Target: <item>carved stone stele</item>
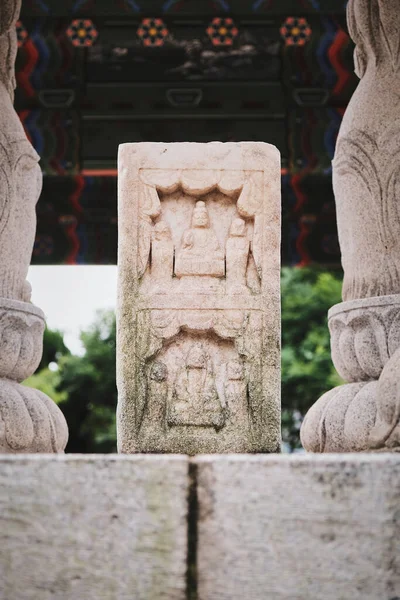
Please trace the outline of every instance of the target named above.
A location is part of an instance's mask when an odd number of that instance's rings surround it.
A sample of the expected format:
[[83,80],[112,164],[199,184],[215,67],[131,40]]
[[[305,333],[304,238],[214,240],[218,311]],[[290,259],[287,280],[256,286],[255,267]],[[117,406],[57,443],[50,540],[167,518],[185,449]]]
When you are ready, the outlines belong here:
[[348,384],[327,392],[311,409],[303,424],[301,435],[304,448],[314,451],[356,451],[400,447],[400,326],[399,322],[400,290],[400,8],[399,0],[350,0],[348,4],[348,24],[351,35],[356,44],[355,57],[356,71],[361,81],[346,111],[339,134],[333,166],[333,178],[342,261],[344,270],[343,303],[332,308],[329,314],[333,361],[339,373]]
[[262,143],[158,144],[121,144],[119,151],[119,277],[117,359],[118,406],[117,415],[118,446],[120,452],[176,452],[189,454],[219,452],[275,452],[280,447],[280,160],[278,151],[272,146]]
[[0,6],[0,231],[0,452],[60,452],[64,450],[68,436],[67,425],[61,412],[55,404],[41,392],[19,384],[34,372],[41,360],[44,325],[44,316],[41,310],[32,305],[30,301],[31,293],[30,286],[26,279],[34,241],[36,225],[35,207],[41,190],[42,176],[38,163],[39,157],[27,139],[20,121],[13,107],[12,98],[15,84],[14,77],[14,63],[17,46],[15,26],[20,8],[20,1],[6,0]]

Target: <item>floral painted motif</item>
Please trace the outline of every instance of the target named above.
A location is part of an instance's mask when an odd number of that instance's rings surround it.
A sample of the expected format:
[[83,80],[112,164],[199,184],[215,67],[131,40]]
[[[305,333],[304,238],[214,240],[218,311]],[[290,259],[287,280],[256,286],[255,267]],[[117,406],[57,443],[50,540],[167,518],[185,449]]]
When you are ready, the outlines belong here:
[[288,17],[282,26],[280,30],[281,35],[285,42],[286,46],[304,46],[310,39],[312,34],[312,30],[308,22],[305,18]]
[[17,39],[18,47],[22,47],[25,43],[28,37],[28,33],[25,27],[21,21],[18,21],[16,24]]
[[234,40],[238,34],[238,29],[235,24],[232,18],[223,18],[215,17],[211,22],[209,26],[206,31],[211,41],[214,46],[229,46],[233,45]]
[[76,47],[89,47],[93,45],[96,40],[98,36],[98,32],[92,20],[88,19],[74,19],[67,30],[67,34],[72,44]]
[[137,31],[138,36],[140,37],[144,45],[148,47],[159,47],[163,45],[167,36],[170,34],[163,20],[159,18],[146,18],[142,20],[142,21]]

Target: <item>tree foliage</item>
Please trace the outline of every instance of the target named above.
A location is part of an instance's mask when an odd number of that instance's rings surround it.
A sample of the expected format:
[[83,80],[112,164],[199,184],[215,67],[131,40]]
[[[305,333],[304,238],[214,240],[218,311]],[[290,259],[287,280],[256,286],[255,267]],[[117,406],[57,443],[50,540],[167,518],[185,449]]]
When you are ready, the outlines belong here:
[[85,351],[83,356],[68,355],[62,357],[59,363],[60,380],[57,390],[66,394],[66,398],[60,405],[69,425],[69,440],[66,451],[75,453],[110,452],[116,452],[115,414],[117,401],[115,357],[116,359],[116,330],[115,317],[112,312],[101,312],[97,317],[92,326],[80,335]]
[[[44,391],[58,402],[68,422],[70,436],[66,452],[116,452],[115,414],[117,401],[115,357],[116,353],[116,333],[115,316],[111,311],[98,314],[92,326],[80,335],[85,351],[83,356],[72,355],[65,346],[59,332],[46,331],[44,356],[39,371],[26,382]],[[323,393],[341,382],[332,365],[330,354],[330,340],[327,325],[327,312],[332,305],[341,301],[341,275],[318,270],[283,268],[282,273],[282,431],[285,448],[292,450],[300,447],[299,430],[302,419],[309,408]],[[53,362],[58,364],[58,370],[48,369]]]
[[55,330],[51,330],[46,327],[43,340],[43,352],[40,364],[35,374],[28,378],[24,383],[26,386],[39,389],[50,397],[58,404],[67,399],[66,394],[58,389],[60,382],[60,376],[57,364],[63,356],[69,356],[70,353],[64,342],[62,331]]
[[62,356],[69,355],[70,353],[64,342],[62,331],[52,330],[46,327],[43,340],[43,352],[41,361],[38,368],[39,371],[48,367],[52,363],[57,363]]
[[326,391],[342,383],[333,366],[330,353],[330,338],[327,323],[327,312],[331,306],[341,301],[341,274],[306,268],[301,269],[286,268],[282,270],[281,288],[282,300],[282,431],[283,439],[291,449],[300,448],[299,433],[301,422],[308,409]]

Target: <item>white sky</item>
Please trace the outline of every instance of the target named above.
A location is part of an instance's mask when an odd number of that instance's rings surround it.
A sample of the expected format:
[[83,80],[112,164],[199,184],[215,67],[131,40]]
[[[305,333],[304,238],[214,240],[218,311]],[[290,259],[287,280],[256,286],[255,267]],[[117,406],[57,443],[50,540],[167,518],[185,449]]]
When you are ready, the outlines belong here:
[[49,328],[61,330],[65,334],[64,341],[71,351],[76,354],[82,354],[82,345],[79,339],[80,331],[86,329],[94,320],[96,311],[100,309],[116,309],[117,266],[30,266],[27,280],[32,284],[32,302],[44,311]]

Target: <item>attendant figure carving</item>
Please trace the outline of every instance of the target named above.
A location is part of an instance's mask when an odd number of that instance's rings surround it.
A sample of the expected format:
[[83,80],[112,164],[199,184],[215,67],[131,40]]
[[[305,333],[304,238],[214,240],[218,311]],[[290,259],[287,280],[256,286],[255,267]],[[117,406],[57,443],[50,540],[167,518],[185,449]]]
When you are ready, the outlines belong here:
[[171,236],[170,228],[166,222],[160,220],[154,227],[151,254],[151,273],[154,284],[154,291],[160,293],[164,293],[168,292],[173,274],[173,262],[174,248]]
[[168,371],[167,367],[163,362],[155,361],[151,366],[149,375],[148,394],[147,403],[144,416],[144,423],[145,427],[160,427],[164,428],[165,424],[166,407],[168,390],[167,377],[168,379]]
[[231,293],[247,293],[248,289],[246,283],[246,277],[249,257],[250,243],[246,234],[246,224],[244,220],[240,218],[235,218],[230,227],[229,236],[226,245],[226,277],[227,291]]
[[203,201],[198,201],[193,211],[191,228],[185,231],[183,235],[180,249],[177,255],[175,273],[177,277],[196,276],[225,277],[224,253],[221,248],[216,235],[210,224],[210,220],[207,207]]
[[227,416],[227,424],[240,428],[247,427],[249,422],[247,400],[247,387],[244,375],[244,371],[243,364],[238,360],[232,360],[226,364],[226,375],[227,379],[225,385],[225,397]]
[[225,417],[218,394],[213,371],[206,353],[200,345],[194,344],[188,354],[185,365],[178,373],[173,389],[168,421],[168,425],[185,425],[213,427],[219,429],[224,425]]

